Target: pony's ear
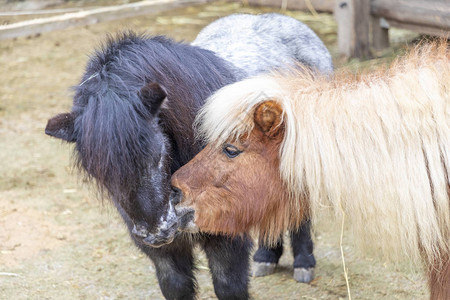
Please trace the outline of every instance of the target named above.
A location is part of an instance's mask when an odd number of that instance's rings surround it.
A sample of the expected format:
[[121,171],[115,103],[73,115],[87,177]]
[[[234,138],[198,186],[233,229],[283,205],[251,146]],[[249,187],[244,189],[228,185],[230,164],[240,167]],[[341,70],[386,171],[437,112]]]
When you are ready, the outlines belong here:
[[276,102],[277,101],[269,100],[258,105],[255,110],[254,115],[254,121],[258,128],[266,135],[270,137],[274,137],[279,134],[282,130],[283,127],[282,124],[283,117],[282,119],[283,111],[281,105]]
[[44,132],[48,135],[64,140],[68,142],[75,142],[76,140],[74,133],[74,121],[75,117],[70,113],[62,113],[64,114],[59,114],[54,117],[49,119]]
[[156,114],[159,110],[164,100],[167,96],[167,93],[164,87],[159,84],[155,82],[151,82],[146,85],[139,91],[138,95],[142,102],[149,110],[152,115]]

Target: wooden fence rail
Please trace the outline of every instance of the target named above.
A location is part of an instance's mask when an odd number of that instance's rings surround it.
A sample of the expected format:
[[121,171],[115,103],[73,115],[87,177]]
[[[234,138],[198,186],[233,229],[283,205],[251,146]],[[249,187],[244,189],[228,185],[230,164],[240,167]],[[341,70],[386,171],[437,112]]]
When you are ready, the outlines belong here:
[[271,6],[296,10],[302,10],[307,11],[311,10],[311,6],[315,11],[322,12],[328,12],[332,13],[334,9],[335,0],[248,0],[249,5]]
[[338,25],[338,29],[339,51],[345,55],[355,57],[366,57],[370,55],[370,48],[381,49],[389,45],[388,31],[389,27],[398,27],[413,30],[420,33],[448,37],[450,33],[450,3],[446,0],[407,0],[337,0],[335,8],[335,14]]
[[156,14],[179,7],[188,6],[205,3],[212,0],[146,0],[143,1],[120,5],[103,7],[52,16],[50,17],[40,18],[4,25],[0,25],[0,40],[22,36],[27,36],[50,31],[62,29],[75,26],[80,26],[118,19],[137,16],[147,14]]

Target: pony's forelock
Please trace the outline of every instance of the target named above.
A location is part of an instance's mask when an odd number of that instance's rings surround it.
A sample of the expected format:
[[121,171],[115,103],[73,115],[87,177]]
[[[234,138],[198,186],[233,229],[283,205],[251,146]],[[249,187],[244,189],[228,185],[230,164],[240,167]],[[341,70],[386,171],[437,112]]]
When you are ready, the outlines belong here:
[[278,83],[268,78],[259,76],[229,85],[221,89],[211,96],[199,112],[196,118],[194,125],[196,132],[197,138],[207,143],[212,143],[218,146],[228,140],[232,140],[249,133],[254,129],[254,112],[257,105],[270,99],[279,99],[285,97],[282,89]]

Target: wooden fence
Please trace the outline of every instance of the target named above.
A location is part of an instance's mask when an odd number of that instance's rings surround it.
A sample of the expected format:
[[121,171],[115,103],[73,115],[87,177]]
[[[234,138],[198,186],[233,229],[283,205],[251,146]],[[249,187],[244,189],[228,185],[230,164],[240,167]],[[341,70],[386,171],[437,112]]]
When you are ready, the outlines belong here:
[[[371,49],[381,49],[389,45],[388,31],[390,27],[400,27],[416,31],[420,33],[450,37],[450,0],[234,0],[238,1],[244,1],[254,5],[268,5],[288,9],[308,10],[312,12],[334,12],[338,26],[338,42],[340,52],[347,56],[366,57],[370,55]],[[0,40],[13,37],[29,35],[73,26],[77,26],[145,14],[155,14],[178,7],[205,3],[212,0],[147,0],[133,3],[68,13],[51,17],[34,19],[29,21],[20,22],[7,25],[0,25]]]
[[446,37],[450,37],[450,0],[248,0],[250,4],[259,5],[268,5],[291,9],[312,10],[327,12],[334,12],[338,27],[338,40],[340,52],[346,56],[361,57],[366,57],[370,55],[370,49],[380,49],[389,46],[388,32],[390,27],[396,27],[408,29],[421,33]]
[[[213,0],[146,0],[142,1],[119,5],[101,7],[92,9],[82,10],[74,12],[70,12],[49,17],[37,18],[25,21],[4,25],[0,25],[0,40],[30,35],[77,26],[99,23],[100,22],[113,20],[142,15],[152,15],[180,7],[196,5],[206,3]],[[51,13],[58,13],[56,10]]]

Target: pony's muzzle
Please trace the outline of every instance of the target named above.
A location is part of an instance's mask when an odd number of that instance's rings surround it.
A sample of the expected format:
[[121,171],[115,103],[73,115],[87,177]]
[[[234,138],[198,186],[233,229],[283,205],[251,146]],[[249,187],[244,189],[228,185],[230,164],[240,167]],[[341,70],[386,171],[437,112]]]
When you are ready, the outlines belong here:
[[132,234],[138,237],[144,238],[148,236],[148,226],[147,226],[143,224],[134,224],[132,231]]
[[179,204],[181,202],[182,198],[182,191],[178,188],[174,186],[172,186],[171,189],[172,189],[169,197],[171,204],[175,206]]
[[150,234],[146,237],[143,239],[143,243],[154,248],[158,248],[164,245],[171,243],[175,238],[178,234],[178,224],[179,223],[175,222],[168,227],[163,227],[159,228],[157,233],[155,234]]
[[159,223],[155,230],[151,233],[149,233],[143,238],[143,243],[149,246],[157,248],[172,242],[178,234],[178,230],[179,224],[174,205],[169,201],[168,209],[165,216],[161,218]]
[[178,188],[172,185],[172,191],[170,197],[170,201],[172,205],[174,205],[179,225],[177,230],[181,231],[194,233],[198,232],[198,228],[194,222],[195,216],[195,211],[192,207],[187,207],[182,204],[181,203],[183,199],[183,195],[182,191]]

